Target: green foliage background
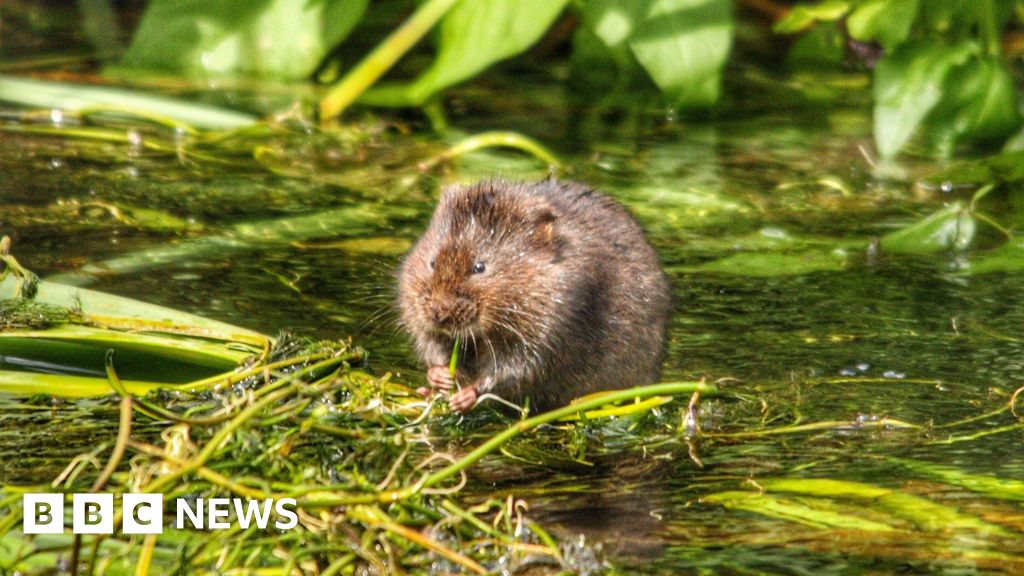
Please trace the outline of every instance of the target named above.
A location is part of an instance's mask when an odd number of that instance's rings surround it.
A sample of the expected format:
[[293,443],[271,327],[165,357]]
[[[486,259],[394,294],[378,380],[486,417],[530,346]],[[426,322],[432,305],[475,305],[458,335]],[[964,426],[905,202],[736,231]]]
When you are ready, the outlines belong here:
[[[787,14],[774,24],[774,34],[797,35],[789,63],[838,67],[844,65],[844,41],[878,52],[877,63],[873,62],[875,133],[879,153],[884,157],[896,156],[917,134],[936,154],[949,155],[961,144],[1002,144],[1022,127],[1019,92],[1000,42],[1004,32],[1020,23],[1024,5],[1020,0],[828,0],[782,6]],[[432,27],[433,55],[412,79],[387,79],[375,86],[377,75],[356,87],[352,97],[377,105],[421,107],[446,89],[481,74],[496,63],[522,55],[564,23],[575,24],[571,67],[588,72],[599,69],[598,81],[607,91],[629,83],[623,79],[639,72],[662,92],[667,106],[679,109],[708,109],[718,104],[735,37],[735,2],[726,0],[430,0],[405,7],[410,21],[433,10],[441,22],[422,20],[420,29],[395,32],[410,46]],[[120,65],[202,78],[236,76],[285,81],[312,79],[329,82],[352,69],[353,62],[338,59],[338,48],[349,43],[383,42],[374,55],[388,52],[385,39],[363,37],[367,15],[385,9],[366,0],[262,0],[241,3],[230,0],[152,0]]]

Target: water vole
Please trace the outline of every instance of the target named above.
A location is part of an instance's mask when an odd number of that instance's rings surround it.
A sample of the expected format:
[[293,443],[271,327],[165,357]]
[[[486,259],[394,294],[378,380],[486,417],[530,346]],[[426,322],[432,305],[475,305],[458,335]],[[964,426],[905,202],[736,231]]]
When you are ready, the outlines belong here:
[[402,323],[414,339],[416,352],[427,367],[428,387],[420,393],[451,389],[453,383],[448,366],[456,335],[461,343],[459,378],[462,389],[450,397],[451,406],[462,413],[473,407],[479,395],[491,393],[518,404],[528,397],[534,409],[550,409],[595,391],[652,383],[659,378],[671,305],[670,287],[656,255],[634,218],[616,201],[582,185],[550,179],[535,184],[495,180],[445,189],[427,230],[406,257],[398,274],[399,304]]

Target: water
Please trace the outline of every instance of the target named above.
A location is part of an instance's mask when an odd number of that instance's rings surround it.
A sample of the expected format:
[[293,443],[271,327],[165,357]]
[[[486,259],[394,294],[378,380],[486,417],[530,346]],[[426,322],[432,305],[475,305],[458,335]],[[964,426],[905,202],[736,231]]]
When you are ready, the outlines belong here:
[[[1019,274],[972,275],[963,271],[973,252],[909,256],[870,252],[871,240],[940,208],[946,198],[913,187],[915,180],[942,167],[929,161],[909,161],[901,181],[874,178],[866,94],[858,89],[824,104],[796,98],[748,101],[736,93],[726,115],[711,122],[672,119],[651,110],[612,115],[579,106],[571,97],[524,84],[525,101],[507,101],[500,81],[456,94],[450,123],[465,134],[498,127],[519,130],[555,148],[574,177],[622,199],[642,220],[671,275],[676,301],[665,379],[723,378],[724,397],[704,400],[700,413],[703,437],[688,438],[676,408],[647,419],[584,427],[576,462],[550,434],[512,443],[505,457],[485,461],[471,476],[468,499],[510,494],[528,500],[532,516],[569,541],[580,538],[624,573],[807,574],[893,573],[1018,573],[1024,569],[1024,515],[1019,504],[905,464],[940,465],[963,474],[1022,481],[1021,428],[971,439],[966,436],[1019,422],[1009,411],[961,423],[1004,406],[1021,383],[1024,280]],[[437,184],[499,174],[513,178],[540,178],[545,168],[514,152],[486,151],[423,175],[409,150],[442,150],[445,142],[415,124],[410,137],[384,131],[369,159],[354,163],[351,148],[330,137],[292,133],[268,140],[280,157],[274,173],[250,158],[221,150],[223,162],[188,162],[123,146],[8,133],[0,141],[0,225],[14,237],[18,258],[43,277],[223,231],[235,223],[274,219],[350,206],[406,208],[335,245],[333,236],[298,242],[269,242],[99,277],[91,287],[272,333],[283,330],[320,338],[351,337],[370,351],[374,369],[414,383],[423,378],[393,320],[393,274],[401,255],[426,225]],[[51,478],[96,435],[108,437],[116,427],[114,412],[70,408],[49,419],[45,406],[8,398],[0,430],[0,483]],[[931,526],[884,499],[768,489],[792,508],[770,512],[725,506],[714,495],[730,491],[760,492],[764,482],[782,478],[835,480],[882,488],[940,506],[928,514],[961,514],[988,527],[952,522]],[[165,211],[185,224],[172,230],[121,223],[103,207],[111,202]],[[825,512],[888,524],[892,531],[821,524]],[[824,426],[774,435],[764,430],[817,422]],[[790,96],[826,78],[784,88],[781,82],[767,85]],[[33,457],[10,458],[32,445]]]

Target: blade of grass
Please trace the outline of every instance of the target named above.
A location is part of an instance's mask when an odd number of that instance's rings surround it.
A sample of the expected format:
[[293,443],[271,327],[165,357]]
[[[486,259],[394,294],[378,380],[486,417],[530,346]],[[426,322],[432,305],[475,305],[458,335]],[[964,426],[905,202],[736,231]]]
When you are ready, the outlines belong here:
[[257,118],[246,113],[160,96],[107,87],[72,84],[4,75],[0,75],[0,99],[24,106],[76,111],[108,106],[141,111],[170,118],[191,126],[208,129],[230,129],[244,127],[256,123]]

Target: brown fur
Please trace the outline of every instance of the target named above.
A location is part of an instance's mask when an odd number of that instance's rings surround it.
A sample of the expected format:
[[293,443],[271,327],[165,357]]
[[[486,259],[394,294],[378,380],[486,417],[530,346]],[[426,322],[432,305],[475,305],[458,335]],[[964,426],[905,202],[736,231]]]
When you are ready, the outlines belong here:
[[[460,369],[481,394],[492,393],[515,403],[529,396],[532,407],[543,409],[564,405],[576,397],[597,391],[651,383],[659,379],[671,303],[670,287],[656,255],[633,217],[617,202],[580,184],[548,180],[533,184],[497,180],[445,189],[428,228],[401,265],[399,276],[399,306],[403,323],[412,336],[419,359],[429,367],[448,364],[456,333],[461,336]],[[476,261],[487,267],[482,273],[472,273]]]

